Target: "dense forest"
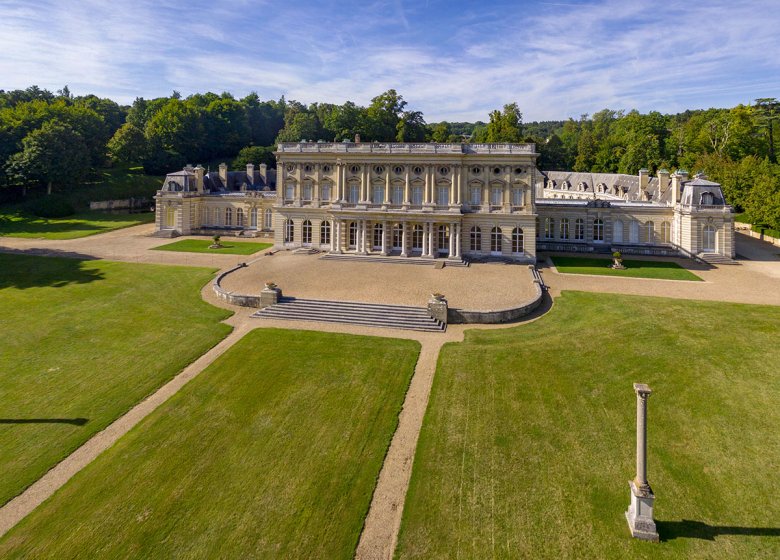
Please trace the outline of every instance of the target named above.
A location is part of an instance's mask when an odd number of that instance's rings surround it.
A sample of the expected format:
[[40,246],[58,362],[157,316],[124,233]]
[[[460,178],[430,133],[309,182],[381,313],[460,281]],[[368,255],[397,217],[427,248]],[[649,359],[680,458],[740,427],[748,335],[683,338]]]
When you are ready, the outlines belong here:
[[197,94],[184,98],[175,91],[171,96],[147,100],[139,97],[128,107],[95,95],[73,96],[66,87],[55,93],[33,86],[24,90],[0,91],[0,187],[46,186],[47,192],[72,188],[94,169],[110,166],[142,166],[148,174],[162,174],[190,162],[210,165],[223,160],[240,167],[250,162],[274,165],[273,146],[280,141],[353,140],[358,134],[363,141],[436,142],[536,142],[540,169],[636,174],[640,168],[700,171],[722,184],[728,201],[758,223],[780,229],[780,167],[777,163],[778,140],[775,128],[780,112],[780,102],[773,98],[757,99],[753,104],[724,109],[691,110],[672,115],[607,110],[563,121],[523,122],[520,108],[515,102],[489,113],[487,121],[426,123],[422,112],[411,110],[401,95],[391,89],[372,99],[369,105],[316,103],[308,105],[292,100],[261,100],[255,92],[239,100],[228,93]]

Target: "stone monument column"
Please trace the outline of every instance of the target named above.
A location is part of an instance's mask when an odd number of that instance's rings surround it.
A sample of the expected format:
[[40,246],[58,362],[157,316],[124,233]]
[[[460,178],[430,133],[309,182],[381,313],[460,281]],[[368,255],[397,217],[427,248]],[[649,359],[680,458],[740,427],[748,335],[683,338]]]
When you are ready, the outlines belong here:
[[629,507],[625,514],[633,537],[643,540],[658,542],[659,537],[653,518],[653,509],[655,497],[647,479],[647,400],[652,393],[651,389],[645,384],[635,382],[633,386],[637,396],[637,422],[636,461],[636,474],[635,479],[629,482],[631,493]]

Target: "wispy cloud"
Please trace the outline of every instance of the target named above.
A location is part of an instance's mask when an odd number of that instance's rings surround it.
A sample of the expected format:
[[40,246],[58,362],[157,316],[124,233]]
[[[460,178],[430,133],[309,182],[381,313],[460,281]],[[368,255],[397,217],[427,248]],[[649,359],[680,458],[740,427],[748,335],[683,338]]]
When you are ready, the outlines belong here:
[[267,99],[284,95],[305,102],[319,101],[368,103],[370,98],[393,86],[404,95],[412,108],[423,111],[428,121],[486,119],[489,110],[517,100],[528,120],[562,118],[605,108],[671,111],[710,106],[727,106],[765,96],[780,96],[779,13],[773,0],[683,1],[596,0],[580,2],[474,2],[434,1],[427,3],[335,0],[262,4],[256,1],[92,0],[5,0],[0,6],[0,87],[7,89],[37,84],[54,90],[68,84],[75,93],[96,93],[129,103],[135,96],[154,97],[178,90],[185,94],[207,91],[231,91],[239,96],[254,90]]

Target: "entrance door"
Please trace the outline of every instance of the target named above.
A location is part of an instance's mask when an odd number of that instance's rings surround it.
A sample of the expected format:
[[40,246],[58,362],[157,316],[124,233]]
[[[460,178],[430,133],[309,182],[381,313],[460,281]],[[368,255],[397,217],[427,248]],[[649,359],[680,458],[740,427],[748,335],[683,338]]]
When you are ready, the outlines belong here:
[[384,230],[383,225],[378,223],[374,225],[373,230],[373,250],[381,250],[383,244],[382,239],[384,235]]
[[414,225],[412,232],[412,250],[421,251],[423,247],[423,227],[420,224]]
[[392,248],[395,250],[402,250],[402,242],[403,238],[402,231],[402,224],[394,224],[392,228]]
[[714,227],[710,225],[704,226],[702,243],[703,245],[702,250],[708,252],[712,252],[716,251],[716,231]]
[[438,225],[437,246],[437,253],[440,255],[449,255],[449,244],[450,230],[449,226],[445,225]]

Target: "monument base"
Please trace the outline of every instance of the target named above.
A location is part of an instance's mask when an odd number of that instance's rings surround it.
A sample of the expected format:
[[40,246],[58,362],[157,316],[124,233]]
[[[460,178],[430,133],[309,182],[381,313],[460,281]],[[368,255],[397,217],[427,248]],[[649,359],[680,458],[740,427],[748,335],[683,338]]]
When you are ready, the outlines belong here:
[[649,486],[646,492],[637,487],[634,481],[630,481],[631,499],[630,505],[625,514],[632,536],[645,541],[658,542],[659,537],[653,517],[653,509],[655,497]]

